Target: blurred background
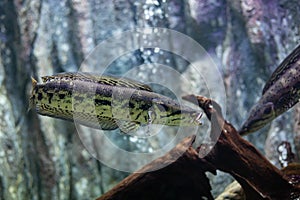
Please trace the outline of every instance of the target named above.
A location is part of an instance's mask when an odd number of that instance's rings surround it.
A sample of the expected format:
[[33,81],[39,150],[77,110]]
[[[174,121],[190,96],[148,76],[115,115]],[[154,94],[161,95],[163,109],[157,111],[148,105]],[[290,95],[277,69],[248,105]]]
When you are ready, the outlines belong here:
[[[98,44],[116,34],[139,27],[161,27],[175,30],[192,38],[205,48],[216,64],[223,78],[226,91],[226,118],[238,129],[247,117],[250,109],[260,97],[263,86],[279,63],[300,43],[300,4],[298,0],[242,0],[238,1],[220,0],[147,0],[143,1],[123,0],[106,1],[102,0],[0,0],[0,171],[0,199],[90,199],[100,196],[129,174],[106,166],[90,155],[81,142],[73,123],[47,117],[38,116],[34,111],[28,111],[28,100],[31,88],[31,76],[39,80],[43,76],[67,71],[77,71],[83,61]],[[279,168],[277,147],[283,140],[290,143],[297,158],[300,152],[300,106],[299,104],[261,130],[246,137]],[[119,75],[124,73],[135,66],[151,63],[160,63],[171,67],[185,76],[196,89],[196,93],[201,94],[203,86],[189,67],[190,63],[168,52],[163,52],[156,49],[146,49],[140,48],[115,60],[109,69],[109,73]],[[132,150],[145,148],[145,143],[117,133],[108,133],[109,137],[121,146]],[[215,196],[233,179],[224,174],[219,173],[217,177],[211,177],[211,182]],[[169,141],[168,137],[159,137],[158,143]],[[116,54],[113,48],[107,50],[107,54]],[[148,71],[143,70],[140,76],[149,76]],[[205,121],[204,126],[210,126]],[[117,163],[122,166],[127,163]],[[151,71],[151,75],[158,73]],[[200,63],[205,61],[198,59]]]

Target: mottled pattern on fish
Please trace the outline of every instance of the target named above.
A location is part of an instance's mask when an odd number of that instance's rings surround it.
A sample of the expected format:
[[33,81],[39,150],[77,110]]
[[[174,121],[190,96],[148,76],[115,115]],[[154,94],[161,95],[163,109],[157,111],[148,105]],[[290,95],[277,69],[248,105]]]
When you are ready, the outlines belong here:
[[278,116],[292,107],[299,101],[300,97],[300,44],[290,55],[286,57],[282,63],[279,66],[273,73],[271,77],[264,87],[262,96],[258,103],[251,109],[249,117],[243,125],[240,131],[240,135],[245,135],[252,132],[258,130],[274,119]]
[[64,73],[57,75],[42,77],[43,83],[37,83],[33,78],[33,87],[30,99],[31,107],[35,108],[39,114],[72,121],[75,117],[75,121],[84,125],[105,130],[112,130],[119,127],[124,132],[128,132],[136,129],[141,124],[163,124],[171,126],[191,126],[200,125],[199,120],[201,116],[201,112],[186,106],[181,105],[176,101],[165,96],[153,92],[149,86],[129,79],[119,79],[115,77],[105,76],[97,76],[92,74],[80,73]]

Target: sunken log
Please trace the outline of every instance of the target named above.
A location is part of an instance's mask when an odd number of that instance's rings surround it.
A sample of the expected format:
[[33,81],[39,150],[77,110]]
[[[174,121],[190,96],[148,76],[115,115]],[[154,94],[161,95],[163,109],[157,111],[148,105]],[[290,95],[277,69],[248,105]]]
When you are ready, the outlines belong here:
[[220,106],[212,100],[201,96],[188,95],[182,98],[194,103],[196,98],[198,104],[204,111],[212,124],[211,135],[212,138],[217,137],[220,135],[215,145],[207,156],[205,156],[205,160],[212,164],[215,167],[220,170],[231,174],[240,183],[244,190],[247,199],[270,199],[274,200],[291,199],[297,199],[300,195],[300,189],[297,185],[292,185],[282,172],[273,165],[250,143],[242,138],[233,126],[224,120],[222,115]]
[[[125,200],[128,199],[141,199],[145,200],[160,199],[164,200],[169,199],[176,199],[180,200],[191,199],[202,199],[202,197],[206,197],[206,199],[213,200],[211,192],[210,193],[211,188],[209,181],[205,174],[206,171],[216,174],[215,167],[213,167],[203,159],[199,159],[197,151],[191,147],[186,148],[194,142],[195,136],[191,136],[186,138],[173,149],[165,155],[153,161],[145,166],[141,169],[126,178],[105,194],[98,198],[98,200],[119,199]],[[161,164],[166,165],[166,167],[156,170]]]

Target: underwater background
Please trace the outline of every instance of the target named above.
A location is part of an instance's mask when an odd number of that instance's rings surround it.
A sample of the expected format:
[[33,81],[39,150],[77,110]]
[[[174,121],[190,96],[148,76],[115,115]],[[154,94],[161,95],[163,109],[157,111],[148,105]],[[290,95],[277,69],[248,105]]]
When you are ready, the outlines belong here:
[[[124,32],[140,28],[154,27],[165,28],[180,32],[196,41],[207,51],[222,77],[222,84],[225,88],[226,102],[222,105],[226,112],[226,119],[239,129],[247,117],[251,108],[260,98],[263,86],[279,63],[300,43],[300,4],[298,0],[240,1],[218,0],[147,0],[143,1],[123,0],[106,1],[102,0],[0,0],[0,186],[0,199],[91,199],[101,196],[130,173],[114,169],[102,163],[89,153],[79,136],[73,123],[37,115],[34,110],[28,110],[31,87],[31,76],[41,82],[41,77],[58,73],[80,71],[82,64],[101,42]],[[171,97],[173,93],[166,87],[156,87],[155,83],[163,79],[169,80],[176,90],[184,94],[191,93],[206,95],[205,82],[193,70],[192,65],[202,66],[205,71],[211,67],[206,58],[200,57],[196,65],[171,52],[156,48],[139,48],[125,54],[117,52],[125,46],[131,44],[131,39],[122,39],[118,42],[114,42],[112,46],[96,56],[97,63],[105,62],[106,57],[117,57],[106,69],[109,74],[122,75],[136,67],[142,65],[135,77],[129,77],[143,82],[147,76],[152,81],[155,91]],[[297,158],[300,152],[300,108],[299,104],[262,129],[245,137],[250,141],[279,168],[277,147],[283,140],[290,143]],[[118,130],[104,133],[114,144],[129,151],[148,152],[167,143],[177,133],[174,128],[168,128],[149,142],[144,139],[122,134]],[[211,185],[216,196],[234,179],[220,172],[217,176],[211,176]],[[171,75],[158,68],[151,69],[152,62],[168,66],[183,76],[194,89],[189,91],[184,81],[172,80]],[[120,168],[129,162],[118,162],[118,153],[107,151],[105,155],[115,161]],[[203,128],[199,134],[207,132],[209,124],[203,116]],[[186,50],[182,41],[178,41],[173,48]],[[219,102],[223,100],[221,94],[210,91]],[[95,66],[89,70],[100,73]],[[216,77],[206,77],[214,82]],[[150,42],[144,37],[144,43]]]

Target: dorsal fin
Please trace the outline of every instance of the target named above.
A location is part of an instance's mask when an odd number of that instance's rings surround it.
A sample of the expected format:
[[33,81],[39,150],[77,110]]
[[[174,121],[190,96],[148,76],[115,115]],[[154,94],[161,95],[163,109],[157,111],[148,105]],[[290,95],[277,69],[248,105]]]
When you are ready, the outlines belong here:
[[41,78],[44,83],[53,81],[58,80],[56,81],[61,80],[74,80],[83,79],[87,79],[86,75],[83,74],[78,72],[62,72],[64,73],[60,73],[52,75],[45,76],[41,77]]
[[285,58],[275,70],[272,74],[268,81],[266,83],[263,89],[262,95],[263,94],[274,84],[275,80],[276,81],[281,77],[283,73],[295,63],[299,60],[300,56],[300,45],[299,45]]
[[128,78],[111,76],[109,75],[98,75],[90,73],[82,72],[65,72],[67,73],[62,73],[50,76],[46,76],[42,77],[43,82],[53,81],[54,80],[65,80],[69,79],[76,80],[82,80],[99,83],[107,85],[125,87],[129,88],[133,88],[141,90],[144,90],[152,92],[153,91],[150,86],[147,85]]
[[128,78],[122,77],[117,77],[111,76],[105,75],[107,76],[102,76],[92,75],[99,83],[116,86],[132,88],[143,90],[145,90],[151,92],[153,91],[151,87],[147,85],[142,83]]

